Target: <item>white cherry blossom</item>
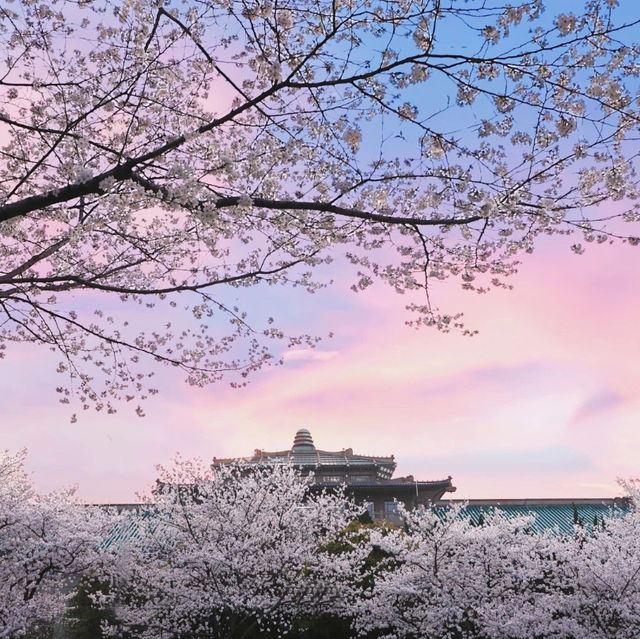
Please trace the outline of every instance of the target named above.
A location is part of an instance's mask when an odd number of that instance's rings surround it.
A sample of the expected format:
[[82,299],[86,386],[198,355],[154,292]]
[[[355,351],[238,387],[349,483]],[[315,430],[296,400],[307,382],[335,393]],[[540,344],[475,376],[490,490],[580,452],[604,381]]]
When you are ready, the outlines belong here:
[[[203,385],[224,378],[239,386],[261,366],[279,362],[283,349],[312,346],[318,339],[303,329],[291,336],[234,301],[238,290],[261,284],[301,287],[312,294],[327,283],[322,266],[338,258],[350,265],[354,290],[379,278],[398,292],[422,292],[411,300],[409,323],[466,331],[456,309],[439,310],[428,296],[430,279],[448,279],[479,292],[503,286],[538,236],[570,232],[633,241],[639,216],[635,145],[638,111],[639,28],[608,0],[591,0],[583,7],[563,4],[560,16],[537,0],[487,8],[482,0],[449,4],[423,0],[187,0],[169,5],[152,0],[22,1],[3,5],[0,39],[4,70],[0,82],[0,340],[41,343],[60,354],[60,401],[113,413],[120,402],[142,401],[157,391],[151,377],[158,363],[179,368],[190,384]],[[144,313],[145,321],[131,322],[132,308]]]
[[25,451],[12,455],[5,451],[0,456],[0,637],[12,639],[24,636],[26,632],[35,633],[51,625],[56,618],[61,618],[74,586],[81,577],[108,564],[109,552],[101,550],[101,543],[110,529],[112,520],[106,511],[80,504],[74,499],[72,490],[65,490],[45,495],[37,494],[24,470]]
[[[310,492],[310,481],[288,466],[247,467],[242,465],[210,469],[193,461],[179,459],[173,469],[163,470],[146,518],[139,520],[138,541],[123,554],[117,572],[112,575],[111,599],[116,607],[120,623],[110,631],[115,637],[125,630],[140,638],[203,637],[242,637],[252,631],[263,630],[286,633],[296,623],[319,614],[348,615],[357,593],[361,569],[367,550],[345,532],[346,527],[361,510],[339,492],[332,494]],[[331,543],[343,546],[343,552],[332,551]]]

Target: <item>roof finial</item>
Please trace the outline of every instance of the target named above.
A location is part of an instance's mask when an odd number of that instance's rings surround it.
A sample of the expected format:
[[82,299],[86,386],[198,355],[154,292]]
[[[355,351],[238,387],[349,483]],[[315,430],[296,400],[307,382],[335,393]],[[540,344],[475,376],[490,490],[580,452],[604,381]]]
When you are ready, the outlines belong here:
[[312,437],[308,430],[303,428],[298,430],[295,435],[292,449],[315,449]]

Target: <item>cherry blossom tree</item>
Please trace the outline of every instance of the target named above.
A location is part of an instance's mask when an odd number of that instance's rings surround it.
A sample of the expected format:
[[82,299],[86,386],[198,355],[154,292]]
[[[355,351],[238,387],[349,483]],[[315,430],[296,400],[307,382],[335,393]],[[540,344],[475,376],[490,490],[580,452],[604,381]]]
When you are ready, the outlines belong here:
[[[196,462],[178,459],[173,469],[161,471],[161,478],[149,509],[150,516],[139,520],[139,541],[123,553],[112,581],[110,593],[97,600],[114,605],[119,621],[110,631],[117,637],[124,631],[141,638],[211,637],[215,638],[246,637],[256,632],[285,632],[302,618],[322,614],[347,614],[357,592],[360,571],[367,549],[350,543],[343,529],[361,511],[339,491],[333,494],[310,492],[309,478],[303,478],[290,467],[245,468],[241,466],[216,468],[214,472]],[[337,540],[346,547],[343,553],[332,552],[331,543]]]
[[370,541],[388,555],[388,568],[382,565],[371,591],[357,604],[356,627],[362,632],[378,630],[385,637],[429,637],[434,639],[487,638],[525,638],[535,636],[548,619],[546,612],[549,602],[555,602],[554,580],[549,577],[549,558],[557,539],[530,532],[531,519],[526,517],[509,519],[497,513],[488,514],[483,524],[477,527],[464,513],[464,506],[459,505],[443,510],[421,508],[408,512],[400,505],[401,514],[405,522],[404,529],[388,533],[374,533]]
[[0,455],[0,637],[9,638],[24,636],[27,631],[33,632],[63,615],[74,584],[82,575],[104,563],[108,555],[100,550],[100,543],[111,522],[106,512],[73,502],[73,491],[61,491],[44,496],[37,494],[23,470],[25,455],[23,451],[13,456],[6,452]]
[[[638,539],[638,511],[612,513],[592,526],[576,525],[573,534],[539,534],[530,531],[531,519],[526,517],[509,518],[496,512],[488,513],[483,523],[477,526],[466,514],[462,504],[447,509],[400,511],[405,522],[404,530],[371,534],[370,543],[386,554],[387,561],[380,564],[373,585],[355,605],[355,627],[362,632],[378,632],[376,636],[393,638],[474,639],[624,639],[637,637],[640,631],[640,547]],[[626,482],[637,505],[638,482]]]
[[[3,341],[41,342],[61,354],[59,370],[72,378],[59,388],[64,402],[75,388],[82,406],[115,411],[114,398],[130,399],[156,392],[148,378],[156,361],[181,367],[192,384],[204,384],[228,374],[234,384],[273,358],[274,340],[315,343],[311,336],[286,337],[270,317],[251,316],[234,302],[235,289],[284,283],[314,292],[323,282],[323,264],[338,258],[351,265],[356,292],[381,278],[399,292],[419,292],[409,302],[410,322],[465,331],[459,315],[439,311],[429,298],[429,283],[449,278],[479,293],[503,285],[539,235],[577,233],[573,249],[580,254],[587,242],[638,241],[637,232],[623,222],[637,223],[638,21],[616,8],[617,0],[588,0],[587,5],[563,3],[559,16],[544,14],[542,1],[445,3],[439,0],[87,0],[21,0],[0,7],[0,39],[5,67],[0,78],[1,163],[0,168],[0,329]],[[146,311],[144,325],[129,320],[133,304]]]
[[[10,559],[25,573],[17,602],[14,588],[4,589],[3,620],[13,620],[1,636],[13,636],[47,615],[59,614],[68,595],[62,575],[91,572],[93,609],[110,608],[103,624],[104,635],[176,639],[302,635],[322,619],[330,620],[339,636],[409,639],[626,639],[638,636],[640,613],[640,554],[637,511],[612,513],[592,526],[576,525],[573,533],[533,533],[531,516],[508,518],[497,511],[486,513],[481,523],[472,521],[462,505],[409,511],[399,504],[402,527],[356,527],[352,522],[361,510],[338,489],[330,494],[313,490],[311,482],[286,465],[258,468],[241,465],[207,468],[201,462],[178,459],[172,469],[161,469],[157,486],[143,508],[108,529],[118,558],[97,557],[96,537],[74,519],[75,533],[58,524],[29,550],[37,526],[32,515],[19,549],[30,561]],[[50,571],[31,599],[22,599],[42,565]],[[74,553],[75,543],[86,534],[94,543],[92,552]],[[22,511],[15,497],[6,500],[15,520]],[[1,541],[17,557],[18,542]],[[637,482],[630,482],[633,500],[637,504]],[[74,556],[73,563],[60,568],[64,558]]]
[[640,515],[638,508],[640,493],[640,481],[622,482],[632,502],[633,509],[624,516],[611,516],[603,519],[602,523],[591,528],[577,527],[575,536],[565,540],[558,550],[557,556],[564,583],[557,596],[553,618],[563,620],[567,635],[580,639],[630,639],[640,635],[640,541],[638,533],[640,525]]

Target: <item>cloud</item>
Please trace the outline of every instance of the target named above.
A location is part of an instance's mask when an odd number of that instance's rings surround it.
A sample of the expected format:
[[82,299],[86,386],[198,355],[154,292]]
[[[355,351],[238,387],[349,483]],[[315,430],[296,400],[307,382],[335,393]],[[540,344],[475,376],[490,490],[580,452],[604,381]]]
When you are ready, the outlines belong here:
[[628,402],[628,398],[615,391],[608,390],[604,390],[596,393],[585,400],[577,409],[571,417],[569,424],[573,426],[597,417],[602,416],[607,413],[614,410]]
[[619,495],[624,492],[622,488],[616,483],[599,483],[581,482],[577,484],[581,488],[585,488],[591,490],[597,491],[598,494],[610,494]]
[[593,470],[595,466],[591,458],[566,446],[554,445],[548,446],[525,448],[506,447],[462,452],[448,455],[407,455],[403,460],[405,467],[408,463],[418,466],[422,465],[439,467],[448,466],[455,477],[458,472],[470,473],[477,475],[516,476],[529,473],[537,474],[541,472],[552,473],[563,473],[577,471]]
[[548,382],[549,378],[557,373],[554,362],[527,361],[516,364],[496,364],[471,368],[466,370],[457,371],[443,378],[436,378],[422,383],[421,394],[425,396],[442,396],[446,394],[457,394],[469,389],[498,389],[504,391],[511,388],[514,392],[520,392],[522,388],[533,385],[541,386]]
[[338,355],[339,351],[331,350],[333,351],[326,351],[314,349],[293,349],[284,353],[283,360],[290,362],[293,361],[326,361],[332,359]]

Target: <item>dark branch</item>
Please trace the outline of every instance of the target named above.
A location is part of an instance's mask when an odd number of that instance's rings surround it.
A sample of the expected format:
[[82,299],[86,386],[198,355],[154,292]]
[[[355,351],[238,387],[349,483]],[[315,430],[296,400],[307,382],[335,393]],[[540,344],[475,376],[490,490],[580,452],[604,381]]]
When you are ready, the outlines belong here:
[[189,36],[189,37],[203,54],[210,63],[214,62],[210,55],[198,40],[193,35],[188,27],[181,22],[181,21],[161,7],[158,12],[154,25],[145,46],[145,51],[147,51],[150,43],[157,30],[161,16],[165,16],[171,20],[181,28],[185,34]]
[[[343,207],[328,203],[309,201],[281,200],[273,200],[261,198],[252,198],[252,204],[257,207],[278,210],[309,210],[334,214],[339,216],[389,224],[406,224],[420,226],[445,226],[466,225],[484,219],[483,216],[477,215],[460,218],[435,218],[431,219],[397,216],[374,213],[351,208]],[[225,197],[215,201],[215,208],[223,208],[233,206],[238,206],[243,198],[237,197]]]
[[[466,225],[484,219],[484,217],[478,215],[461,218],[437,218],[429,219],[387,215],[364,211],[358,209],[340,206],[331,203],[299,200],[276,200],[254,197],[250,199],[252,206],[274,210],[304,210],[335,214],[339,216],[389,224],[407,224],[421,226],[445,226]],[[192,206],[205,214],[210,206],[219,209],[240,206],[244,199],[239,196],[231,196],[209,201],[201,201]],[[170,190],[147,179],[133,172],[130,179],[138,183],[146,189],[160,195],[165,201],[172,202],[173,198]]]

